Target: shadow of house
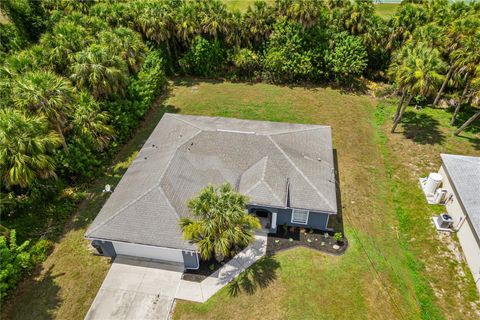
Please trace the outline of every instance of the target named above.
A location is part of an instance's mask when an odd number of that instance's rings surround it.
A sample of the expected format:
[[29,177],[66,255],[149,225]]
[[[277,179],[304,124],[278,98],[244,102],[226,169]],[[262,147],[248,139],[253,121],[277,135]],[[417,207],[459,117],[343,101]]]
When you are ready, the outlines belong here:
[[[59,295],[60,288],[56,283],[55,279],[64,275],[64,273],[53,275],[52,266],[40,276],[40,269],[34,274],[40,278],[38,280],[33,277],[27,278],[18,285],[16,289],[8,299],[2,303],[1,319],[25,319],[48,320],[56,318],[54,312],[60,305],[63,302]],[[27,301],[20,306],[14,302],[20,300]],[[42,295],[37,295],[38,292],[42,292]]]
[[336,189],[337,211],[337,215],[331,215],[328,223],[328,227],[332,229],[336,232],[340,232],[344,235],[343,215],[343,211],[341,195],[340,180],[340,176],[338,164],[338,154],[336,149],[333,149],[334,169],[336,185]]
[[240,274],[229,284],[228,289],[229,296],[236,296],[243,291],[249,295],[254,294],[258,288],[266,288],[271,283],[277,279],[277,270],[280,266],[280,263],[271,256],[265,256]]
[[445,141],[445,137],[444,133],[439,130],[440,122],[431,116],[423,113],[418,113],[411,111],[407,111],[404,115],[402,120],[404,129],[403,133],[407,139],[413,140],[415,142],[421,144],[430,144],[428,145],[439,144]]

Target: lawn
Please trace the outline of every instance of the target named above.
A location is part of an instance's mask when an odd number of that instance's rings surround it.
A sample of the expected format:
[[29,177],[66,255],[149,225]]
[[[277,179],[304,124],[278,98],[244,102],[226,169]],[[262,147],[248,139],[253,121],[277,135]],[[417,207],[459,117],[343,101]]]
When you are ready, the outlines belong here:
[[[394,15],[399,5],[398,3],[383,3],[381,4],[375,5],[375,10],[378,15],[384,18],[389,18]],[[223,0],[227,5],[229,9],[239,10],[241,12],[245,12],[247,8],[253,4],[256,0]],[[270,4],[274,4],[274,0],[266,0],[266,2]]]
[[385,18],[387,19],[394,15],[397,10],[399,6],[399,4],[397,3],[381,3],[383,4],[379,4],[375,5],[375,10],[377,14],[383,18]]
[[272,257],[257,276],[264,277],[268,268],[269,282],[242,287],[237,295],[233,295],[229,285],[204,304],[178,301],[173,319],[258,319],[474,319],[479,317],[479,303],[474,284],[462,260],[456,260],[454,253],[444,249],[445,241],[456,246],[456,240],[448,236],[440,238],[429,223],[429,217],[442,208],[426,205],[416,179],[438,168],[440,163],[439,152],[447,152],[480,155],[480,139],[477,133],[470,131],[463,137],[453,137],[448,122],[449,112],[439,109],[425,109],[406,113],[406,122],[395,135],[388,134],[395,101],[378,101],[369,95],[344,93],[330,88],[312,87],[308,88],[187,79],[172,80],[167,98],[155,106],[133,139],[114,160],[112,168],[88,190],[89,197],[81,205],[74,220],[66,229],[65,234],[34,278],[21,284],[10,302],[2,311],[2,319],[83,319],[109,267],[108,260],[91,254],[83,237],[84,232],[106,198],[101,192],[106,182],[115,185],[141,145],[166,110],[190,114],[332,125],[333,140],[338,156],[344,225],[350,246],[345,255],[333,257],[303,248],[286,251]]

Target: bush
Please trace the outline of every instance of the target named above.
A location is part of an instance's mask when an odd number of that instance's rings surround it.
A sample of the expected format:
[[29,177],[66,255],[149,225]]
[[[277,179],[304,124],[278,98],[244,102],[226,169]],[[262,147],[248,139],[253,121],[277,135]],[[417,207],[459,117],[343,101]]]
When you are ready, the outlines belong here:
[[222,47],[219,41],[210,41],[199,36],[197,36],[192,43],[189,49],[179,61],[180,65],[185,72],[203,76],[214,76],[222,66],[225,59]]
[[326,61],[333,78],[338,81],[344,83],[349,83],[357,76],[361,75],[367,66],[367,52],[360,37],[349,35],[346,31],[335,36],[332,41],[330,49],[326,57]]
[[166,77],[164,71],[164,60],[160,51],[156,50],[152,50],[146,54],[145,60],[139,72],[136,76],[130,78],[130,82],[127,88],[127,99],[113,101],[106,104],[106,110],[110,113],[112,123],[116,130],[116,137],[120,142],[129,137],[133,129],[137,126],[139,119],[141,119],[149,109],[154,100],[162,91],[166,84]]
[[32,247],[30,247],[30,242],[26,241],[19,245],[16,242],[16,231],[11,229],[9,239],[5,236],[0,236],[0,300],[3,300],[9,290],[15,287],[23,274],[31,270],[36,263],[43,261],[46,257],[47,253],[51,247],[51,243],[45,240],[40,240]]
[[336,232],[334,235],[334,240],[338,243],[340,243],[343,239],[343,234],[340,232]]
[[252,76],[254,72],[260,69],[260,60],[257,54],[251,50],[244,48],[238,51],[233,57],[233,62],[236,68],[239,75],[246,76]]

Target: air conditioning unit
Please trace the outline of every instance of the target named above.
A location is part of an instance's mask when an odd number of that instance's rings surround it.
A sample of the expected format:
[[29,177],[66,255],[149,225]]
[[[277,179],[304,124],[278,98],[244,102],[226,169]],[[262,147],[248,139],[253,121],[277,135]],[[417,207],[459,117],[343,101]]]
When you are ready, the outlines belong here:
[[435,192],[433,199],[433,203],[437,204],[441,204],[445,203],[446,196],[448,192],[448,189],[438,188]]
[[442,181],[442,177],[440,174],[436,173],[430,173],[425,183],[424,188],[425,194],[428,196],[432,196],[436,193],[435,192],[440,185]]
[[437,223],[440,228],[445,228],[443,229],[451,228],[451,227],[453,223],[453,219],[450,215],[443,213],[442,215],[441,213],[437,219]]

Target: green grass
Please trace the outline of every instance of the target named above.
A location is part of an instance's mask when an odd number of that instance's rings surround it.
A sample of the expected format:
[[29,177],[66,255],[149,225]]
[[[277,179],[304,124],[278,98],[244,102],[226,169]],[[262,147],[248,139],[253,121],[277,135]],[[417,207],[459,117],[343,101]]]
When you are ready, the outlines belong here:
[[381,4],[375,5],[375,12],[380,16],[383,18],[387,19],[394,15],[400,5],[399,4],[387,3],[383,3]]
[[161,106],[155,107],[133,139],[114,160],[111,168],[87,192],[88,198],[81,206],[75,219],[66,229],[65,234],[34,279],[24,282],[2,310],[2,319],[83,319],[109,267],[108,261],[90,253],[82,234],[106,200],[101,191],[106,182],[115,185],[141,145],[149,135],[165,110],[187,114],[234,117],[249,119],[325,124],[332,126],[334,143],[338,156],[345,233],[351,244],[345,255],[337,258],[303,248],[282,252],[258,267],[260,278],[269,273],[269,280],[262,285],[254,281],[251,287],[241,287],[238,295],[232,295],[232,288],[227,286],[204,304],[178,301],[174,315],[174,319],[351,319],[478,319],[478,298],[473,281],[464,264],[443,251],[445,239],[439,239],[428,218],[442,208],[427,206],[418,187],[417,178],[439,168],[439,152],[454,152],[480,155],[480,139],[474,127],[463,137],[452,137],[448,111],[437,109],[409,110],[397,134],[389,133],[395,101],[384,101],[377,108],[377,102],[369,95],[343,93],[329,88],[313,87],[309,88],[209,81],[186,78],[171,82],[168,96]]
[[[202,82],[189,79],[176,82],[172,97],[165,102],[182,113],[280,121],[328,124],[332,126],[334,142],[338,152],[346,233],[352,245],[342,258],[330,257],[304,249],[288,251],[274,257],[279,264],[276,280],[253,294],[243,293],[231,298],[228,287],[205,304],[178,302],[174,319],[222,319],[227,313],[231,319],[256,318],[267,314],[267,318],[312,319],[334,318],[353,319],[369,319],[373,318],[396,319],[410,318],[414,319],[475,318],[476,305],[465,308],[460,301],[478,302],[472,278],[457,276],[460,271],[469,273],[464,264],[457,262],[450,256],[441,256],[442,245],[429,222],[429,217],[442,208],[427,206],[417,185],[417,178],[439,168],[439,150],[476,153],[473,134],[469,139],[450,137],[439,142],[426,131],[433,123],[424,113],[444,124],[450,113],[443,110],[423,109],[416,118],[411,112],[407,114],[405,127],[409,131],[391,136],[388,132],[389,120],[395,105],[388,103],[382,108],[375,108],[376,102],[367,96],[342,94],[338,91],[326,88],[298,88],[275,86],[264,84],[242,84]],[[422,153],[414,152],[407,158],[398,157],[390,148],[422,146]],[[423,152],[432,157],[431,167],[423,167]],[[443,281],[439,278],[445,274],[452,274],[452,280]],[[412,167],[418,167],[417,175],[411,176]],[[423,131],[412,133],[419,125]],[[400,144],[394,147],[392,137]],[[438,270],[435,275],[428,270]]]
[[[241,12],[245,12],[249,6],[253,6],[255,0],[223,0],[224,3],[226,3],[227,7],[232,10],[238,10]],[[270,5],[274,5],[274,0],[263,0],[266,2]]]

